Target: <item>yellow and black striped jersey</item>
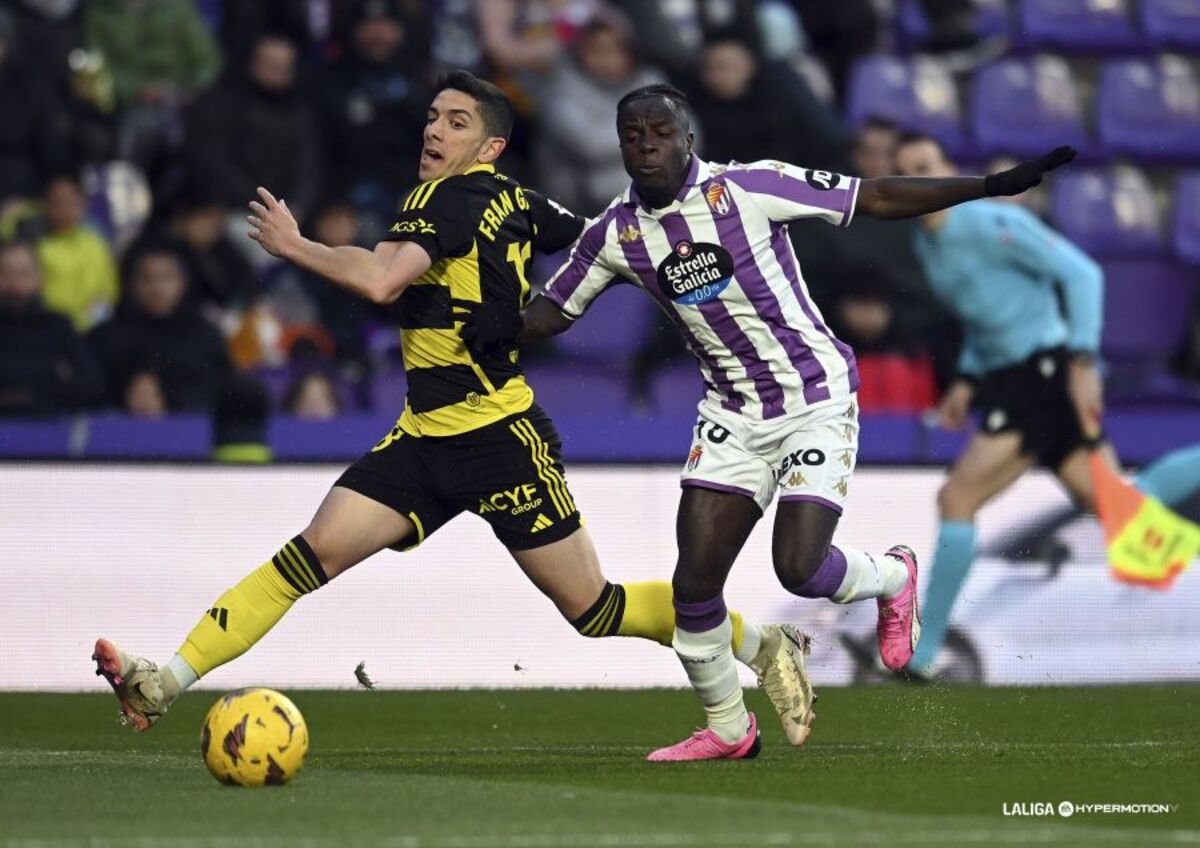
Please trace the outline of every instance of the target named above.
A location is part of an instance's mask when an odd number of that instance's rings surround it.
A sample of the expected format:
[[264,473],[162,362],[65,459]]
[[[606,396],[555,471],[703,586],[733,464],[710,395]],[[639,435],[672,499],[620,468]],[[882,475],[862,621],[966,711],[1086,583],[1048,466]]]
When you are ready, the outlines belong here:
[[489,309],[511,309],[515,317],[531,297],[527,274],[533,251],[550,253],[567,247],[580,235],[584,220],[494,170],[492,165],[477,165],[463,174],[421,183],[406,196],[396,221],[384,240],[417,242],[434,261],[428,271],[407,288],[392,308],[399,326],[408,387],[407,402],[397,428],[412,436],[445,436],[468,432],[530,408],[534,396],[522,375],[514,336],[510,344],[500,344],[495,354],[481,355],[470,351],[459,334],[465,318],[486,302]]

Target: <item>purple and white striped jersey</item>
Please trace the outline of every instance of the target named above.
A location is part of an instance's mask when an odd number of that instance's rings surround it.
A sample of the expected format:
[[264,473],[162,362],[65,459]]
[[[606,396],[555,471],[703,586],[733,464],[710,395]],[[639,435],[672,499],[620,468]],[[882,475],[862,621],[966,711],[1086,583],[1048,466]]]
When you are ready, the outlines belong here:
[[641,203],[633,185],[599,216],[588,223],[566,262],[549,283],[544,294],[572,318],[579,317],[608,286],[620,281],[634,282],[654,298],[678,327],[702,369],[709,401],[752,418],[769,419],[799,412],[812,405],[845,398],[858,388],[859,377],[852,351],[832,335],[808,293],[786,231],[788,221],[814,216],[844,227],[851,222],[860,179],[769,161],[723,165],[706,163],[693,154],[687,180],[671,206],[654,210]]

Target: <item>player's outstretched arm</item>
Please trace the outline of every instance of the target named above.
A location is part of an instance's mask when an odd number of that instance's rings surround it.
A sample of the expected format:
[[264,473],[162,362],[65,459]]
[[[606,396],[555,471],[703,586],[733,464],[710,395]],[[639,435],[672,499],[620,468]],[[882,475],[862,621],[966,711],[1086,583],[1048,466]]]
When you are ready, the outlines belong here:
[[1075,149],[1062,145],[1039,159],[1025,161],[1010,169],[985,177],[888,177],[862,180],[856,208],[860,213],[883,219],[909,218],[931,213],[965,202],[985,197],[1017,195],[1040,184],[1045,173],[1073,160],[1076,155]]
[[252,214],[246,219],[252,227],[248,235],[270,253],[326,278],[357,295],[379,304],[387,304],[395,301],[407,287],[431,266],[432,261],[426,249],[413,242],[382,242],[372,251],[355,246],[330,247],[303,237],[285,201],[277,200],[267,189],[259,187],[258,192],[263,202],[250,202]]

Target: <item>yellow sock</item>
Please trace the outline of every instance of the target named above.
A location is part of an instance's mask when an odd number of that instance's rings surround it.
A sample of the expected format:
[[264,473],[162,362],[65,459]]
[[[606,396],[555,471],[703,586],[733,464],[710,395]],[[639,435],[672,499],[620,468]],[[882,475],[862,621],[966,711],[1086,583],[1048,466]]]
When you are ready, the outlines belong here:
[[[607,584],[598,601],[572,624],[585,636],[619,636],[644,638],[671,648],[675,627],[675,617],[672,588],[669,581],[648,581],[626,584]],[[732,645],[735,655],[741,651],[746,633],[746,624],[741,613],[729,611],[733,632]]]
[[315,590],[328,581],[313,551],[298,535],[271,559],[223,594],[188,635],[178,653],[199,677],[240,656],[272,629],[302,595]]
[[624,584],[625,603],[624,614],[619,623],[616,635],[644,638],[657,642],[667,647],[671,647],[675,626],[675,616],[670,581],[649,581]]

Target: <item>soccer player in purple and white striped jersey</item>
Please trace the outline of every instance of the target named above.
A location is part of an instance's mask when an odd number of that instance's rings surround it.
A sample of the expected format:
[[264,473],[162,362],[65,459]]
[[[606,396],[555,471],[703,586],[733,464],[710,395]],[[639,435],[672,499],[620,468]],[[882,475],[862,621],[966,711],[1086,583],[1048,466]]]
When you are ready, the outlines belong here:
[[[898,670],[909,660],[919,637],[915,556],[901,544],[880,555],[831,544],[856,461],[858,375],[852,351],[830,333],[808,292],[787,235],[788,222],[812,216],[846,227],[856,213],[883,218],[913,217],[989,195],[1018,193],[1040,182],[1043,172],[1071,160],[1069,147],[992,177],[861,179],[775,162],[709,164],[694,154],[685,97],[671,86],[657,85],[631,91],[618,106],[617,130],[631,186],[585,228],[566,263],[525,313],[523,338],[540,338],[566,330],[610,284],[632,281],[654,298],[681,332],[701,368],[706,388],[685,469],[677,526],[679,558],[673,581],[676,626],[674,646],[708,715],[708,727],[680,743],[650,754],[650,760],[741,758],[758,753],[756,719],[746,711],[729,647],[730,623],[721,593],[729,570],[764,508],[779,496],[773,546],[774,568],[782,585],[794,594],[844,603],[877,598],[879,648],[885,664]],[[807,703],[797,706],[788,739],[800,745],[812,720],[810,691]],[[794,645],[801,670],[804,646]]]

